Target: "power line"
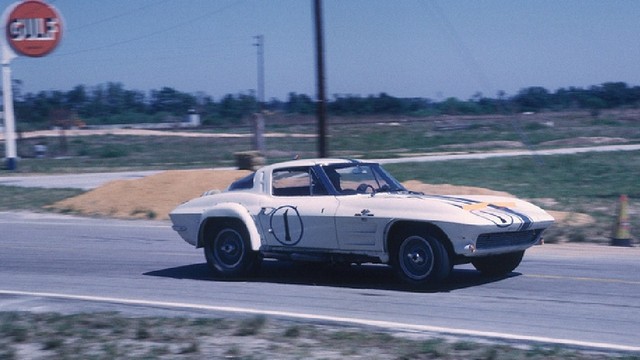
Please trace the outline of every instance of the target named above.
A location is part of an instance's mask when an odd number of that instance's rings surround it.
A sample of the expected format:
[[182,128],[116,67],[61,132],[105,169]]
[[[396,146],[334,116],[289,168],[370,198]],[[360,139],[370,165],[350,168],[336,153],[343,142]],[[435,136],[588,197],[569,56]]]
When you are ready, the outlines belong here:
[[71,28],[67,31],[75,31],[90,27],[107,22],[120,18],[127,16],[130,16],[135,13],[144,10],[157,6],[169,1],[170,0],[157,0],[150,4],[132,9],[127,11],[101,19],[95,21],[91,23],[82,25],[74,28]]
[[171,31],[184,26],[193,24],[195,22],[223,12],[247,0],[238,0],[233,3],[228,5],[186,20],[178,23],[174,25],[136,37],[124,40],[114,42],[109,44],[61,54],[56,56],[67,56],[110,48],[139,41],[148,38]]
[[430,1],[425,3],[421,2],[419,4],[430,4],[437,18],[440,22],[444,29],[446,34],[451,38],[452,42],[456,47],[459,53],[461,58],[476,77],[479,84],[482,88],[488,89],[492,89],[492,83],[483,71],[482,67],[466,44],[461,38],[458,32],[443,10],[440,6],[437,1]]
[[[493,89],[492,83],[486,75],[479,63],[469,48],[462,40],[456,29],[437,2],[437,0],[434,0],[429,2],[441,23],[444,27],[448,36],[450,37],[457,48],[463,61],[465,61],[472,72],[477,78],[481,87],[488,89]],[[515,117],[510,117],[511,124],[514,130],[520,138],[521,142],[532,152],[537,165],[544,165],[544,161],[537,154],[526,133]]]

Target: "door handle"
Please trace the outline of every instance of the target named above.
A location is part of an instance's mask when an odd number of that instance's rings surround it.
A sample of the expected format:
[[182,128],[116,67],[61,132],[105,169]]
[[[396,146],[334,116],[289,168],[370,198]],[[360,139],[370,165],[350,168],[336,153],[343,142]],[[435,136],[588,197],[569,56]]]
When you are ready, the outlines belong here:
[[354,214],[354,216],[362,217],[363,216],[372,217],[375,215],[368,209],[364,209],[359,213]]

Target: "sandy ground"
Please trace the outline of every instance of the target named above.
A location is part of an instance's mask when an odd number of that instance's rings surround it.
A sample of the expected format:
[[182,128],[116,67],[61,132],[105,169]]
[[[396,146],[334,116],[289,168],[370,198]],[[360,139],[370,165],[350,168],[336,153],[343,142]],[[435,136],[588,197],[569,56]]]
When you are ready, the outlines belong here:
[[[237,170],[172,170],[149,176],[141,179],[112,181],[98,188],[75,197],[63,200],[51,206],[56,211],[92,216],[99,216],[129,219],[153,219],[164,220],[168,219],[168,213],[176,206],[209,190],[223,190],[233,181],[247,175],[249,171]],[[481,194],[514,197],[509,193],[474,187],[457,186],[446,184],[431,185],[412,180],[403,183],[408,189],[432,194],[443,195],[453,194],[458,195]],[[573,226],[594,221],[588,215],[571,213],[551,212],[558,222],[563,222]]]
[[236,170],[171,170],[140,179],[111,181],[102,186],[73,198],[66,199],[51,206],[58,211],[94,216],[103,216],[121,218],[141,218],[168,219],[168,213],[176,206],[207,191],[216,189],[223,190],[233,181],[247,175],[250,171]]

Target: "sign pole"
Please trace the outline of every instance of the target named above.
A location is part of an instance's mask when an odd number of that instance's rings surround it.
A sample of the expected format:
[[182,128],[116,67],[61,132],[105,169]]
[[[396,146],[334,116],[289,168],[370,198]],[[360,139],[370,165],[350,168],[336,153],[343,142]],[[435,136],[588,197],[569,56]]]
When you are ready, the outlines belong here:
[[2,23],[4,24],[5,36],[0,38],[7,38],[1,41],[2,83],[4,113],[6,158],[6,169],[15,171],[17,167],[17,153],[11,72],[10,66],[11,60],[20,55],[31,57],[40,57],[45,56],[55,49],[60,42],[63,30],[61,17],[55,8],[49,5],[43,0],[23,0],[15,3],[7,8],[2,16]]
[[17,152],[15,128],[15,122],[11,72],[10,63],[12,59],[16,57],[15,53],[10,49],[6,43],[2,40],[2,84],[3,98],[4,120],[6,163],[6,169],[12,171],[17,169]]

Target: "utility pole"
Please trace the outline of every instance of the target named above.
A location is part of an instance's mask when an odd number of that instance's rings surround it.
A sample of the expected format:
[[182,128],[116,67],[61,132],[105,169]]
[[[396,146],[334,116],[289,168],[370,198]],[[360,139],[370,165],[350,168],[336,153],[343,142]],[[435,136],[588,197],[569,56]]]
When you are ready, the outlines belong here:
[[316,47],[317,69],[317,107],[318,129],[318,149],[320,158],[324,158],[328,157],[328,153],[326,141],[327,131],[326,117],[327,109],[326,105],[325,84],[324,57],[324,44],[323,35],[322,12],[322,7],[321,0],[314,0],[314,9],[315,29]]
[[265,155],[266,149],[264,137],[265,123],[263,114],[264,108],[264,35],[258,35],[254,37],[256,41],[254,44],[257,48],[257,111],[253,120],[253,127],[254,137],[253,141],[254,149],[263,156]]
[[257,91],[258,109],[260,113],[263,110],[264,100],[264,36],[262,35],[255,36],[256,41],[253,45],[257,47]]

